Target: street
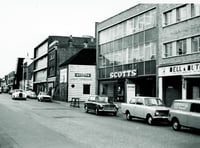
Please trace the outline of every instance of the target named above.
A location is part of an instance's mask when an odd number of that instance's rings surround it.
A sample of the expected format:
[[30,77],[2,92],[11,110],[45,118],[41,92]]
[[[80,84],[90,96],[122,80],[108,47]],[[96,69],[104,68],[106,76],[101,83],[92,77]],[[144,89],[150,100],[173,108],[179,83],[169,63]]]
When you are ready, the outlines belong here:
[[133,119],[133,121],[127,121],[124,116],[120,113],[116,116],[108,115],[103,115],[97,116],[92,113],[85,113],[83,107],[78,108],[70,107],[69,103],[56,101],[50,102],[39,102],[36,100],[31,99],[23,100],[12,100],[10,94],[0,94],[0,148],[75,148],[141,148],[190,148],[197,148],[200,144],[200,132],[187,129],[186,128],[178,132],[173,131],[171,127],[164,123],[152,126],[150,126],[143,121],[138,119]]

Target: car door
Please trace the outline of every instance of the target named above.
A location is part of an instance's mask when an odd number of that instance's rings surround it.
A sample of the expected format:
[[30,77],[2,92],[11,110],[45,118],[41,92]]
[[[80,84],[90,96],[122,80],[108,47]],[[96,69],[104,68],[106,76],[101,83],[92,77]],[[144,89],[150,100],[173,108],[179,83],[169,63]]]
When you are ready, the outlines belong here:
[[192,103],[191,105],[190,114],[188,116],[188,126],[191,127],[196,128],[200,128],[200,104],[196,103]]
[[129,103],[129,109],[131,116],[135,116],[136,100],[138,100],[136,98],[132,98]]
[[93,110],[94,107],[92,106],[94,106],[93,103],[95,101],[95,97],[94,96],[90,96],[87,102],[87,107],[89,110]]
[[143,117],[144,109],[144,98],[137,98],[135,108],[135,116],[141,118],[145,118]]

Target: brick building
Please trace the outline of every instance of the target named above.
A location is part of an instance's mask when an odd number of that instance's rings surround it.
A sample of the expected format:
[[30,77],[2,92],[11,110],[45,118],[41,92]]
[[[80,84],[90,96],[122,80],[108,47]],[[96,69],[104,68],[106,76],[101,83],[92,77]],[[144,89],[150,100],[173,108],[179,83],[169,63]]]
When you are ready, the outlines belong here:
[[158,69],[159,69],[158,75],[159,83],[159,96],[162,97],[166,105],[170,106],[172,101],[175,99],[192,99],[200,97],[200,4],[166,4],[164,5],[160,5],[160,16],[158,16],[162,19],[162,23],[158,25],[160,30],[159,36],[160,40],[159,49]]

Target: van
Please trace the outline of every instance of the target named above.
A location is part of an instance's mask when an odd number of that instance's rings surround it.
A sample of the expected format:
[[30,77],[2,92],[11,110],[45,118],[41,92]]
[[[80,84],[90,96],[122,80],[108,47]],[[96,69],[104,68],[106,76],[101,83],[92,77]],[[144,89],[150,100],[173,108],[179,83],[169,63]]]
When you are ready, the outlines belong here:
[[169,118],[169,120],[172,126],[173,130],[175,130],[177,131],[181,129],[181,127],[187,127],[191,128],[200,129],[200,100],[196,100],[198,99],[194,100],[174,100],[170,109]]

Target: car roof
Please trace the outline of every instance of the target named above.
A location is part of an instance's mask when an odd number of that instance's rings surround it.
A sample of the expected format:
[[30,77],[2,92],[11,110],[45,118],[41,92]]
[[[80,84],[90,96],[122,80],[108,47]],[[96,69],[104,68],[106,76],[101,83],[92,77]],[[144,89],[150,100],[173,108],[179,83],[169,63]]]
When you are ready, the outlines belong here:
[[178,100],[174,100],[174,102],[180,102],[193,103],[200,103],[200,100],[196,99],[188,100],[184,100],[180,99]]
[[159,97],[155,97],[145,96],[135,96],[131,98],[154,98],[159,99]]

